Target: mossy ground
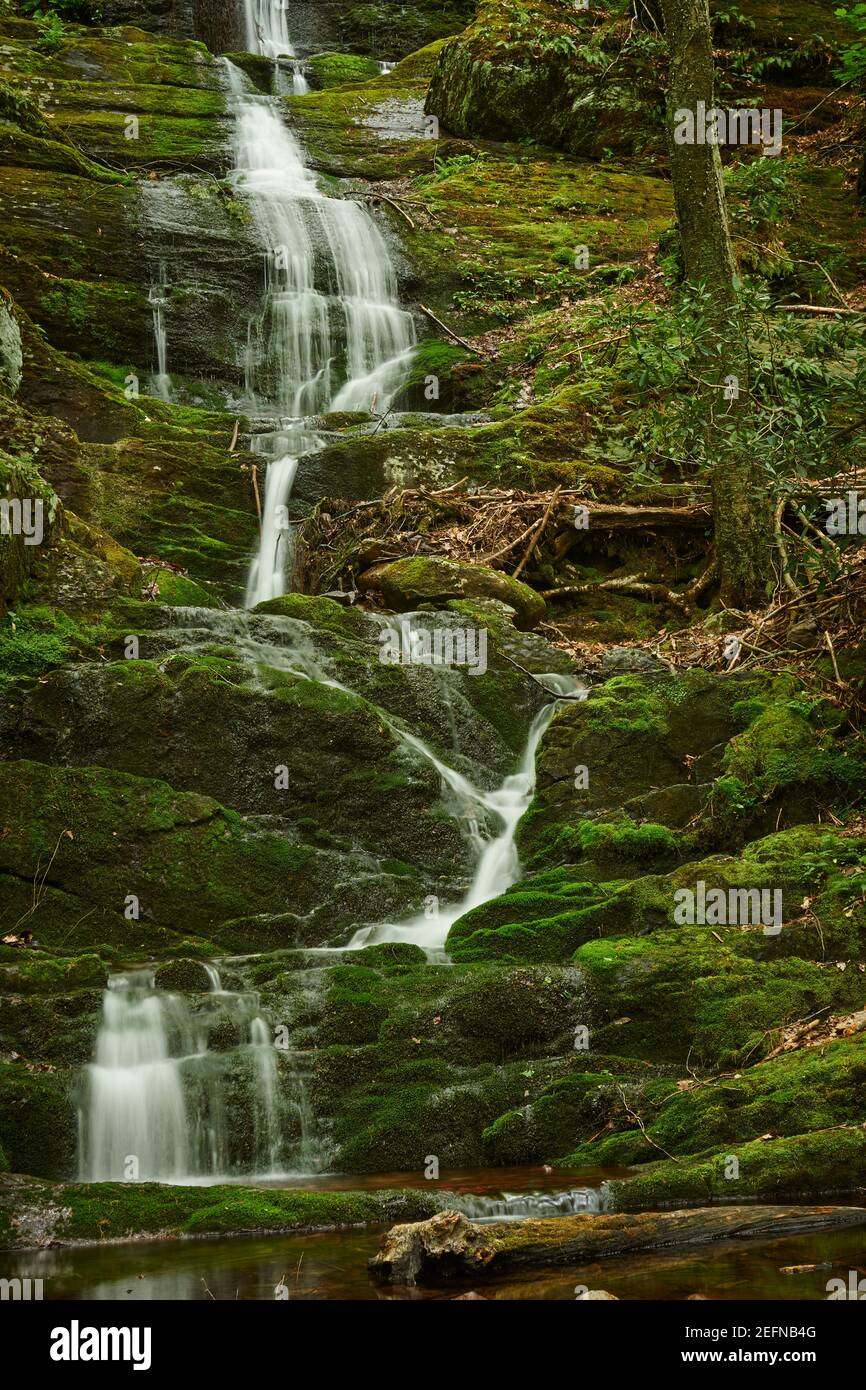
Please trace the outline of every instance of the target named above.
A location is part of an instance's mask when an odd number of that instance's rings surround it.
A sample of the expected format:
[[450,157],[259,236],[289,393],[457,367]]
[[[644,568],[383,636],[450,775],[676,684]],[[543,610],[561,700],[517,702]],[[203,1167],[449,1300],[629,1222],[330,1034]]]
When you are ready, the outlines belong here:
[[425,1219],[440,1208],[437,1196],[419,1191],[361,1193],[343,1192],[270,1191],[233,1186],[169,1187],[156,1184],[41,1184],[13,1179],[2,1180],[0,1241],[5,1249],[29,1244],[31,1229],[48,1228],[52,1242],[57,1244],[163,1236],[223,1235],[259,1232],[296,1232]]

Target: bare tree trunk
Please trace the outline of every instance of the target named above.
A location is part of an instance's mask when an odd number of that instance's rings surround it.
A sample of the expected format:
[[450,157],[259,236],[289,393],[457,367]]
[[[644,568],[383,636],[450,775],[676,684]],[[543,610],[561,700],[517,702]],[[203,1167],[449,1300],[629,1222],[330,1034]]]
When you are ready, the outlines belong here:
[[[668,133],[673,187],[686,281],[708,291],[709,330],[717,348],[714,369],[702,371],[707,409],[707,453],[712,462],[712,486],[715,535],[722,600],[735,607],[757,606],[765,598],[772,540],[766,478],[740,432],[749,407],[748,348],[741,328],[734,255],[730,235],[719,148],[714,141],[676,143],[677,112],[691,112],[697,127],[699,110],[710,111],[714,105],[714,68],[708,0],[660,0],[670,57],[667,103]],[[726,377],[731,389],[725,393]]]

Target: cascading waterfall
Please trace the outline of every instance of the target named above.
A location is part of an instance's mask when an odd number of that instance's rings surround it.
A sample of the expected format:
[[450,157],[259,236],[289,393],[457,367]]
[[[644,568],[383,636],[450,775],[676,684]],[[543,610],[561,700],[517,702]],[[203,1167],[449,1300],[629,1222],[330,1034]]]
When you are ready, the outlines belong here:
[[[322,194],[293,135],[280,118],[278,100],[253,94],[240,70],[224,59],[235,120],[234,187],[250,208],[265,262],[262,306],[247,330],[246,383],[249,403],[265,422],[252,447],[266,461],[259,545],[244,599],[248,609],[285,592],[292,551],[288,507],[300,459],[321,445],[308,418],[330,411],[367,411],[384,417],[405,382],[415,345],[414,318],[399,305],[396,275],[383,238],[366,206]],[[303,1037],[290,1039],[280,1055],[256,995],[224,990],[216,967],[206,966],[210,989],[200,1000],[158,990],[152,970],[113,974],[106,989],[94,1061],[86,1070],[80,1114],[80,1167],[83,1180],[205,1181],[233,1175],[272,1175],[291,1168],[313,1173],[325,1169],[332,1153],[309,1102],[313,1058]],[[557,707],[555,697],[534,719],[519,767],[494,790],[483,790],[441,760],[421,739],[381,713],[392,732],[435,768],[449,797],[461,809],[476,856],[472,879],[461,900],[406,921],[363,926],[344,950],[386,941],[410,941],[440,959],[450,926],[464,913],[506,890],[519,875],[514,831],[535,790],[535,750]],[[189,621],[210,631],[220,622],[251,666],[273,666],[340,689],[300,637],[288,648],[254,640],[248,614],[189,610]],[[285,4],[278,0],[244,0],[248,47],[275,60],[278,91],[287,58],[295,94],[308,88],[290,41]],[[170,399],[165,323],[166,292],[163,274],[150,292],[158,363],[153,389]],[[501,1198],[506,1214],[518,1214],[514,1203],[578,1200],[574,1193],[555,1198]],[[569,677],[544,677],[554,697],[576,689]],[[311,992],[321,992],[324,970],[312,971]],[[226,1027],[234,1029],[235,1047],[225,1048]],[[217,1027],[222,1041],[211,1049],[211,1030]],[[239,1106],[250,1123],[238,1125]]]
[[[270,1178],[295,1170],[310,1172],[325,1164],[329,1150],[316,1131],[303,1071],[298,1075],[289,1055],[289,1097],[282,1098],[279,1055],[271,1030],[260,1011],[258,995],[225,990],[214,966],[206,966],[211,990],[198,999],[158,990],[152,970],[142,969],[111,975],[103,1000],[103,1016],[92,1064],[86,1069],[79,1111],[79,1165],[81,1179],[89,1182],[133,1180],[190,1183],[244,1176]],[[216,1028],[220,1041],[217,1050],[210,1046],[210,1033]],[[233,1034],[236,1046],[227,1049],[225,1040]],[[298,1133],[296,1142],[287,1137],[289,1129]]]
[[159,282],[149,287],[148,300],[152,310],[154,340],[157,357],[157,371],[152,378],[153,392],[161,399],[167,402],[171,401],[172,385],[167,363],[167,332],[166,328],[167,288],[164,266],[160,266]]
[[275,58],[281,55],[294,56],[294,51],[288,35],[287,0],[244,0],[247,51]]
[[[506,891],[519,877],[519,861],[515,841],[516,828],[534,795],[536,777],[535,760],[538,745],[558,706],[554,699],[535,716],[518,770],[506,777],[500,787],[489,792],[477,788],[459,773],[442,762],[414,735],[403,732],[405,741],[429,760],[439,773],[443,782],[466,808],[477,859],[474,875],[465,895],[454,904],[440,905],[429,914],[420,914],[403,923],[386,923],[361,928],[350,941],[348,950],[385,942],[411,942],[432,953],[442,952],[450,927],[466,913]],[[567,695],[577,692],[577,684],[569,677],[550,673],[539,678],[556,694]],[[491,838],[485,838],[480,828],[490,816],[499,827]]]
[[244,73],[225,59],[235,118],[233,184],[250,207],[265,257],[264,309],[251,334],[247,386],[281,413],[296,418],[329,410],[385,409],[404,378],[415,342],[413,316],[399,306],[395,272],[384,240],[368,209],[353,201],[324,196],[306,165],[299,145],[280,117],[275,99],[250,93]]
[[170,1056],[170,996],[155,993],[152,971],[138,971],[112,976],[103,999],[103,1019],[96,1045],[95,1061],[87,1068],[87,1097],[80,1124],[80,1160],[82,1181],[116,1181],[131,1177],[142,1180],[182,1181],[189,1169],[187,1113],[178,1062]]
[[[263,310],[248,327],[246,385],[253,403],[293,420],[331,410],[386,410],[404,381],[415,343],[413,316],[399,306],[396,277],[384,240],[368,210],[353,201],[324,196],[305,164],[301,148],[280,117],[276,100],[249,92],[245,74],[225,59],[235,119],[233,183],[250,207],[265,257]],[[263,515],[260,546],[248,583],[246,602],[249,606],[285,592],[288,537],[276,535],[267,515]],[[277,444],[262,437],[258,446],[269,458],[265,510],[281,517],[289,499],[299,454],[279,453]],[[280,43],[286,16],[279,11],[267,42]],[[307,84],[297,64],[294,82]]]
[[288,515],[288,503],[298,466],[298,458],[285,454],[272,460],[267,467],[259,549],[250,568],[245,602],[248,608],[283,594],[289,569],[289,557],[291,549],[291,533]]

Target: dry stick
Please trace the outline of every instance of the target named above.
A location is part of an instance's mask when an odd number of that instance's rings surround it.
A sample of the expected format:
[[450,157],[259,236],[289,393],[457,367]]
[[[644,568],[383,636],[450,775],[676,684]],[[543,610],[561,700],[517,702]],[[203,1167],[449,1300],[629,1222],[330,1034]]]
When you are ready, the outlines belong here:
[[512,578],[517,579],[531,558],[540,539],[546,527],[549,518],[561,491],[561,485],[556,486],[534,535],[521,561],[513,572]]
[[832,306],[824,306],[808,304],[784,304],[773,306],[778,311],[811,313],[818,314],[831,314],[849,316],[859,316],[864,311],[847,308]]
[[239,434],[239,418],[235,420],[233,433],[228,452],[233,453],[237,445]]
[[261,531],[262,525],[262,512],[261,503],[258,486],[257,473],[257,465],[253,463],[252,470],[252,481],[257,510],[259,527]]
[[426,306],[422,303],[418,306],[427,316],[441,328],[452,338],[457,342],[475,355],[484,356],[489,356],[490,354],[474,346],[458,335],[455,331],[451,329]]
[[841,677],[836,656],[834,645],[829,631],[825,630],[824,634],[831,658],[837,683],[843,690],[847,689],[847,683]]
[[503,547],[489,555],[480,557],[480,563],[489,565],[494,561],[503,557],[518,546],[521,542],[528,538],[538,527],[538,520],[534,521],[512,541]]
[[838,547],[835,541],[818,527],[811,520],[797,503],[789,499],[791,507],[798,516],[806,528],[812,531],[823,545],[837,552]]
[[630,1108],[626,1100],[624,1092],[621,1087],[617,1087],[617,1089],[627,1114],[636,1121],[644,1138],[649,1144],[674,1162],[681,1163],[682,1160],[671,1154],[654,1140],[647,1132],[643,1121],[639,1115]]
[[370,202],[378,199],[387,203],[395,209],[407,222],[413,230],[417,229],[414,221],[410,216],[394,199],[383,193],[379,192],[367,197],[366,201]]
[[785,584],[796,596],[800,593],[799,587],[790,572],[788,551],[782,534],[781,521],[786,502],[783,498],[776,507],[774,518],[774,529],[775,541],[782,565],[782,577]]

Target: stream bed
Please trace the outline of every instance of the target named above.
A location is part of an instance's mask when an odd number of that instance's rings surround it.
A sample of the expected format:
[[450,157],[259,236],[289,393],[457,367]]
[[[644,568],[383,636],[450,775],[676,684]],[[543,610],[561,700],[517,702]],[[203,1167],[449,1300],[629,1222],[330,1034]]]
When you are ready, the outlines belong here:
[[[847,1230],[793,1237],[756,1246],[733,1240],[694,1250],[671,1250],[562,1267],[521,1270],[480,1281],[455,1279],[438,1287],[381,1286],[368,1275],[367,1262],[379,1246],[380,1231],[366,1229],[287,1236],[173,1240],[58,1249],[7,1255],[8,1277],[43,1278],[45,1299],[141,1301],[160,1300],[273,1300],[282,1279],[291,1299],[368,1300],[449,1299],[474,1289],[488,1299],[576,1300],[576,1288],[603,1289],[621,1299],[679,1300],[697,1296],[713,1300],[825,1300],[830,1278],[848,1279],[848,1272],[864,1262],[864,1232]],[[820,1265],[809,1271],[787,1274],[782,1269],[800,1265]]]

